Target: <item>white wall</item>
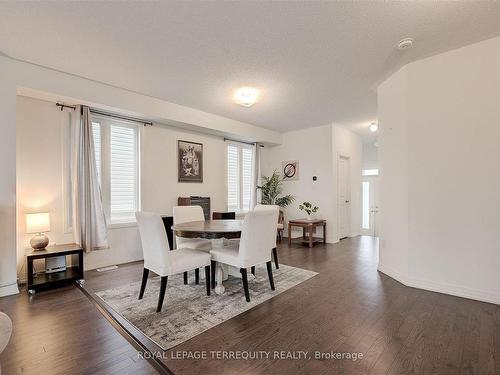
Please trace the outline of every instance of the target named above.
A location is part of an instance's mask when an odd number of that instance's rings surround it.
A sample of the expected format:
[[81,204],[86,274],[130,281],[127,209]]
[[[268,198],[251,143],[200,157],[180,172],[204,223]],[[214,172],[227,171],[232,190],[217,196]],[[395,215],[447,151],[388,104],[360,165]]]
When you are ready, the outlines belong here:
[[500,159],[499,95],[500,38],[495,38],[410,64],[383,83],[379,89],[379,122],[383,130],[380,135],[380,159],[382,170],[382,215],[383,225],[380,232],[383,245],[380,251],[380,270],[410,285],[500,304],[500,169],[497,164]]
[[[59,111],[54,103],[18,96],[17,103],[17,225],[18,241],[17,252],[18,272],[21,279],[25,279],[24,257],[31,235],[25,233],[25,214],[29,212],[51,211],[51,231],[48,235],[52,243],[69,243],[73,241],[73,235],[66,231],[64,221],[65,199],[64,185],[65,171],[65,148],[64,129],[67,123],[67,113]],[[142,209],[170,215],[178,196],[197,195],[211,196],[213,210],[226,210],[225,169],[225,143],[222,138],[159,125],[141,129],[141,181]],[[143,259],[137,230],[135,226],[109,228],[109,249],[88,253],[85,257],[85,268],[89,269]],[[177,143],[179,139],[204,143],[204,183],[177,183]]]
[[[316,217],[327,219],[327,242],[333,243],[338,241],[337,195],[337,158],[339,154],[351,158],[352,213],[351,217],[352,221],[351,225],[352,235],[356,235],[360,233],[361,203],[360,189],[361,183],[361,141],[359,137],[348,130],[329,125],[283,133],[283,143],[279,146],[265,147],[262,151],[262,174],[268,176],[275,170],[281,173],[281,162],[288,160],[299,160],[299,171],[300,177],[298,181],[284,181],[284,194],[292,194],[297,199],[285,211],[286,220],[305,217],[304,213],[298,209],[298,205],[304,201],[309,201],[321,207]],[[318,176],[317,182],[312,180],[312,176]],[[298,232],[291,235],[297,236],[302,234]]]
[[16,262],[16,240],[15,236],[16,220],[16,129],[16,108],[15,81],[13,76],[5,75],[0,68],[1,79],[0,90],[0,123],[2,133],[0,139],[0,168],[1,172],[0,179],[0,297],[18,292],[16,277],[16,270],[15,266]]
[[374,142],[366,142],[368,143],[363,143],[363,169],[379,169],[378,154],[378,147],[374,146]]
[[[173,206],[177,205],[177,197],[182,196],[197,195],[210,196],[212,211],[224,211],[227,207],[227,200],[225,180],[225,156],[226,144],[222,138],[193,132],[185,131],[175,128],[159,125],[143,128],[142,137],[141,179],[142,183],[142,209],[171,214]],[[204,177],[203,183],[177,183],[177,140],[185,140],[202,143],[204,153],[203,157]]]

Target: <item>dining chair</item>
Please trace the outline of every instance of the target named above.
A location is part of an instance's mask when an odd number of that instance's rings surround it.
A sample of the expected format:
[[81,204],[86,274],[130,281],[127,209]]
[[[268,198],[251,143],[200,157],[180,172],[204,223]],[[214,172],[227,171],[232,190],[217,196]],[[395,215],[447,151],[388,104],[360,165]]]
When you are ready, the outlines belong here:
[[256,210],[248,212],[245,216],[242,228],[241,237],[239,243],[232,243],[229,245],[212,249],[210,252],[213,261],[240,268],[246,301],[250,303],[250,298],[248,282],[247,269],[263,263],[266,263],[271,290],[275,290],[272,270],[270,246],[276,234],[276,224],[278,217],[278,209],[267,209],[265,210]]
[[[267,210],[269,210],[278,211],[278,215],[277,219],[276,224],[277,231],[279,231],[279,219],[281,212],[279,206],[275,205],[265,205],[259,204],[254,207],[254,210],[258,211]],[[270,244],[270,248],[272,249],[272,253],[274,258],[276,269],[279,269],[279,265],[277,251],[277,232]],[[253,267],[252,272],[255,276],[255,270]]]
[[143,299],[143,297],[150,270],[161,277],[160,293],[156,312],[161,312],[167,284],[168,276],[178,274],[203,267],[205,267],[206,285],[206,292],[209,297],[210,293],[210,263],[211,257],[208,252],[189,248],[185,248],[174,250],[170,250],[167,237],[160,214],[148,212],[135,212],[136,218],[141,240],[144,260],[144,267],[142,281],[138,300]]
[[[193,221],[206,221],[202,207],[197,205],[191,206],[175,206],[173,209],[174,224],[180,224]],[[176,236],[176,248],[189,248],[208,252],[212,248],[212,244],[210,240],[199,238],[185,238]],[[199,270],[195,268],[195,283],[199,285]],[[184,284],[188,284],[188,273],[184,272]]]

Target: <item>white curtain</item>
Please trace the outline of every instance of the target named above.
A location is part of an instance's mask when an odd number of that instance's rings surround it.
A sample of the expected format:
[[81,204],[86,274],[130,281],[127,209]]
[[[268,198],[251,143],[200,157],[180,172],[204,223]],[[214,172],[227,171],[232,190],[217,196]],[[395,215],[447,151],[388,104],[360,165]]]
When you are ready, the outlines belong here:
[[95,250],[108,248],[107,233],[107,227],[103,208],[101,192],[97,175],[94,147],[92,124],[89,107],[83,106],[77,106],[75,111],[71,115],[71,178],[73,223],[73,231],[75,242],[79,244],[88,252]]
[[261,187],[261,146],[259,143],[255,143],[254,147],[253,162],[253,169],[252,190],[251,188],[252,194],[250,204],[250,208],[253,209],[261,200],[261,190],[257,187]]

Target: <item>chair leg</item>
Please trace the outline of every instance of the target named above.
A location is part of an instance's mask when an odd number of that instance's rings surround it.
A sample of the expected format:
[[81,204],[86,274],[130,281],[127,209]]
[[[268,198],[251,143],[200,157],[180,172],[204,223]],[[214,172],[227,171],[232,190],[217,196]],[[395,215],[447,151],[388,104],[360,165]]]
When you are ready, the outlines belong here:
[[273,275],[272,270],[272,262],[270,261],[266,262],[266,263],[268,274],[270,285],[272,290],[275,290]]
[[251,268],[251,272],[253,275],[254,277],[255,275],[255,266],[252,266]]
[[183,274],[184,281],[184,285],[187,285],[188,283],[188,273],[186,270]]
[[277,252],[277,248],[273,248],[272,251],[274,258],[276,269],[279,269],[278,257]]
[[145,289],[149,274],[149,270],[145,268],[144,267],[143,272],[142,281],[140,289],[139,300],[143,298],[144,293]]
[[161,311],[163,303],[165,293],[168,279],[168,276],[162,276],[161,278],[161,282],[160,291],[157,309],[156,311],[159,312]]
[[250,302],[249,288],[248,284],[247,269],[245,268],[241,268],[240,271],[242,275],[242,278],[245,296],[247,302]]
[[205,266],[205,274],[206,286],[207,296],[210,296],[211,284],[210,280],[211,278],[210,266]]
[[198,285],[199,283],[199,268],[196,268],[195,271],[195,284]]
[[211,261],[211,288],[214,289],[215,287],[216,281],[215,283],[216,273],[216,261]]

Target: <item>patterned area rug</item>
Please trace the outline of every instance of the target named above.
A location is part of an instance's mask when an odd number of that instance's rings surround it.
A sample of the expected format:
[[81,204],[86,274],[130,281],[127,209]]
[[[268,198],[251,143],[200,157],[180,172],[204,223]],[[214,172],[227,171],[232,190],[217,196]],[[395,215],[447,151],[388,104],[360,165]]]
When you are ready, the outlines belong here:
[[212,290],[211,296],[206,296],[205,281],[200,279],[200,285],[195,285],[191,278],[189,285],[184,285],[182,274],[169,277],[163,308],[160,313],[156,313],[156,309],[160,286],[160,278],[156,277],[148,280],[143,300],[137,300],[141,282],[137,282],[115,288],[95,293],[112,308],[162,348],[167,350],[217,325],[226,321],[303,282],[316,275],[316,272],[283,265],[277,270],[273,268],[273,272],[276,290],[271,291],[265,265],[256,267],[256,278],[252,279],[249,272],[249,283],[251,302],[247,303],[245,299],[241,279],[231,276],[223,283],[226,289],[224,295],[218,295]]

